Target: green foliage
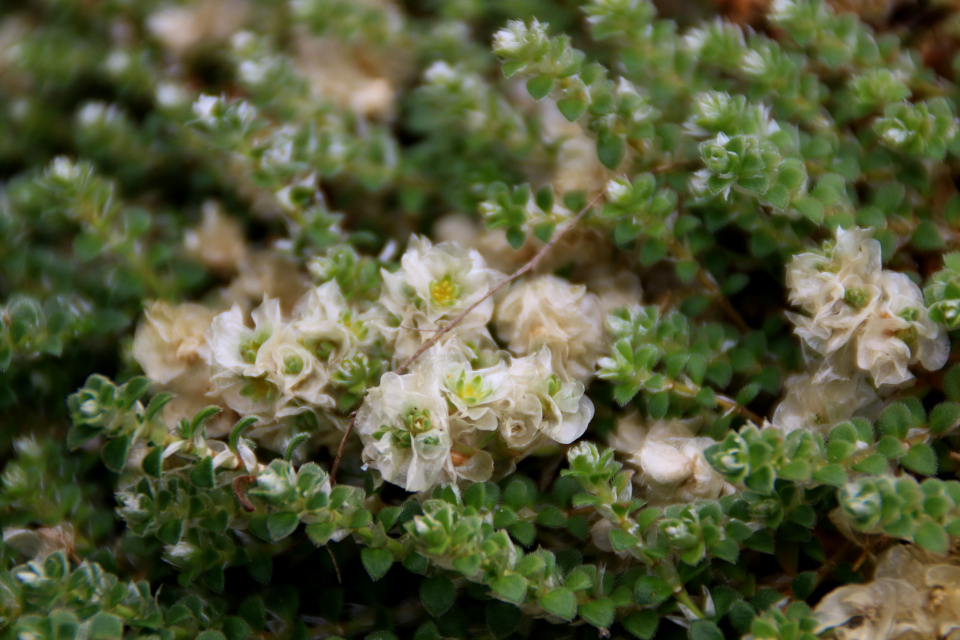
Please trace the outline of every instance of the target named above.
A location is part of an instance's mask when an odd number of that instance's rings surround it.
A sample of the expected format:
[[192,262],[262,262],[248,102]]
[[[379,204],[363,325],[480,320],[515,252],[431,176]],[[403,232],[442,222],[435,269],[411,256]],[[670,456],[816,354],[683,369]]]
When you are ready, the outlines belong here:
[[[960,533],[960,377],[951,333],[960,326],[957,74],[937,57],[957,48],[955,8],[938,7],[939,25],[838,12],[822,0],[774,1],[746,28],[702,3],[680,2],[663,17],[649,0],[369,3],[344,0],[95,2],[38,0],[0,7],[0,520],[0,638],[423,638],[599,636],[813,639],[821,621],[813,609],[827,588],[870,578],[874,556],[893,539],[954,557]],[[402,373],[422,377],[439,350],[457,348],[460,396],[447,395],[448,371],[433,371],[443,394],[412,419],[407,441],[357,444],[370,399],[415,351],[438,333],[439,342]],[[400,250],[413,233],[463,244],[470,274],[495,286],[515,268],[528,271],[490,300],[461,299],[459,264],[415,264]],[[441,481],[413,496],[392,485],[389,465],[433,464],[431,447],[446,437]],[[503,300],[547,274],[580,306],[543,298],[509,318]],[[862,283],[859,265],[835,265],[840,230],[871,228],[857,261],[883,261]],[[875,332],[836,347],[821,335],[856,307]],[[276,300],[280,323],[309,323],[316,339],[287,341],[253,309]],[[512,365],[539,354],[551,373],[530,374],[525,395],[499,385]],[[281,362],[295,398],[275,411],[254,396],[281,393],[258,353]],[[237,345],[214,344],[211,319],[234,307],[244,323]],[[831,285],[817,288],[820,312],[800,309],[797,281],[804,268]],[[903,385],[861,378],[854,398],[834,398],[870,361]],[[421,275],[432,292],[423,298],[398,273]],[[452,301],[473,306],[454,335]],[[338,292],[302,312],[319,285]],[[901,306],[893,313],[877,305],[878,291]]]

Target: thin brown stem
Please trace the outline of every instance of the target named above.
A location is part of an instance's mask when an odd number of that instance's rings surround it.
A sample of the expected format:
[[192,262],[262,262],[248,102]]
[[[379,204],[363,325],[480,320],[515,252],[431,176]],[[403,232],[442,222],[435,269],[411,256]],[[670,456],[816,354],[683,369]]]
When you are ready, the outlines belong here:
[[251,484],[256,481],[256,476],[252,475],[238,476],[233,483],[233,487],[235,496],[245,510],[249,512],[255,511],[255,507],[249,500],[246,495],[246,490],[249,486]]
[[349,437],[353,430],[356,418],[356,412],[352,412],[348,426],[340,442],[337,453],[332,466],[330,474],[330,479],[331,485],[336,484],[336,478],[340,463],[343,456],[346,444]]
[[[698,262],[696,276],[701,285],[708,291],[714,300],[742,332],[748,333],[752,330],[722,292],[718,284],[709,273]],[[674,255],[681,260],[695,260],[693,254],[681,243],[673,238],[670,247]]]

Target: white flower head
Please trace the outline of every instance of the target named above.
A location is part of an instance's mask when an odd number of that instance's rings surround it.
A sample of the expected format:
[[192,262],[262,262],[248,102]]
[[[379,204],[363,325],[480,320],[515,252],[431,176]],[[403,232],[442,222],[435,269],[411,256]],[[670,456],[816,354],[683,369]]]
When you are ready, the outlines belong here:
[[634,478],[634,482],[643,487],[645,499],[652,504],[659,505],[690,502],[703,499],[714,499],[732,492],[734,488],[706,461],[703,451],[716,442],[710,438],[697,436],[691,425],[678,420],[660,421],[647,425],[642,424],[634,414],[621,420],[610,442],[611,446],[624,453],[629,463],[638,468],[639,472]]
[[459,340],[454,340],[444,345],[440,359],[440,382],[443,395],[450,405],[451,423],[457,425],[456,431],[460,432],[476,430],[485,431],[495,431],[498,427],[498,413],[501,405],[513,387],[507,367],[503,362],[475,370],[470,361],[473,351]]
[[184,233],[184,244],[186,249],[208,267],[221,271],[235,271],[246,260],[247,250],[242,227],[234,218],[223,214],[217,202],[209,199],[202,206],[202,224]]
[[807,345],[822,355],[829,355],[845,346],[857,330],[873,313],[880,299],[881,249],[879,242],[871,238],[869,230],[853,228],[848,230],[838,229],[836,244],[829,256],[818,253],[806,253],[795,256],[787,270],[786,278],[790,302],[801,306],[809,317],[790,314],[791,319],[797,326],[796,332]]
[[188,97],[186,92],[180,84],[169,81],[162,81],[157,83],[155,90],[155,97],[159,106],[169,109],[179,106],[187,101]]
[[457,82],[460,75],[450,64],[444,61],[435,61],[424,73],[424,78],[427,83],[431,84],[452,85]]
[[632,187],[626,179],[618,177],[610,180],[606,186],[606,196],[608,201],[614,203],[619,203],[627,199],[632,193]]
[[212,126],[216,124],[219,117],[219,113],[223,108],[223,103],[220,97],[201,94],[193,104],[193,111],[195,116],[205,124]]
[[366,464],[377,469],[386,480],[413,492],[424,491],[438,484],[443,478],[444,471],[452,472],[451,447],[446,400],[440,394],[432,363],[426,362],[408,374],[400,375],[391,372],[384,375],[378,387],[370,390],[356,416],[356,428],[364,444],[363,455]]
[[571,377],[584,380],[591,376],[602,349],[603,329],[599,300],[582,285],[575,285],[554,275],[545,275],[512,284],[505,298],[497,305],[495,322],[497,333],[506,342],[510,352],[519,355],[535,354],[545,347],[551,352],[554,371],[567,378]]
[[201,305],[189,303],[173,306],[163,301],[156,301],[149,304],[134,336],[132,354],[140,365],[147,377],[156,382],[166,384],[196,366],[205,364],[210,357],[210,350],[205,335],[215,315],[213,311]]
[[772,418],[772,424],[785,433],[800,429],[817,431],[825,435],[836,425],[858,415],[872,415],[871,410],[879,408],[879,399],[872,385],[862,376],[846,376],[828,380],[819,380],[811,374],[798,374],[787,379],[784,386],[787,390],[786,395],[777,407]]
[[501,414],[500,435],[509,446],[519,450],[535,444],[536,437],[541,434],[549,439],[562,444],[570,444],[582,436],[594,414],[594,406],[588,397],[584,395],[584,385],[578,381],[565,382],[552,371],[550,351],[545,348],[532,355],[514,359],[509,368],[509,373],[514,385],[507,409]]
[[883,301],[876,314],[866,322],[857,344],[856,361],[860,369],[869,372],[876,385],[899,385],[913,378],[908,369],[908,365],[919,363],[929,370],[936,370],[945,365],[949,355],[949,341],[945,331],[929,318],[919,287],[904,274],[885,270],[880,279]]
[[[396,343],[397,357],[408,357],[439,328],[439,322],[451,320],[486,295],[503,275],[489,268],[476,250],[468,250],[452,243],[433,244],[424,237],[413,235],[401,260],[401,268],[394,273],[382,269],[383,287],[380,303],[396,320],[392,331],[385,331]],[[475,308],[447,336],[483,331],[493,312],[493,301],[487,298]]]

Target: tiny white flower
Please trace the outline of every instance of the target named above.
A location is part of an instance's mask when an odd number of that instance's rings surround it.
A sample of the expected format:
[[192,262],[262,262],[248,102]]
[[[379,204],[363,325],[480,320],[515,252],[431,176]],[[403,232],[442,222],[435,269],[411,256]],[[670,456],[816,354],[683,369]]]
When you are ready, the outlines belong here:
[[211,126],[216,124],[218,118],[215,112],[220,106],[223,103],[219,97],[202,94],[196,99],[193,105],[193,111],[196,117],[207,125]]
[[132,354],[150,379],[165,385],[195,366],[205,365],[210,356],[210,350],[205,335],[213,320],[215,313],[202,305],[190,303],[173,306],[164,301],[156,301],[149,304],[134,336]]
[[552,275],[544,275],[513,283],[496,310],[495,323],[498,336],[506,341],[508,349],[516,355],[536,354],[543,346],[550,350],[553,360],[553,369],[562,376],[585,380],[590,377],[601,354],[603,339],[599,300],[582,285],[576,285]]
[[176,107],[186,102],[187,98],[186,92],[182,86],[176,83],[167,81],[162,81],[157,83],[155,91],[156,101],[161,107],[168,108]]
[[661,505],[690,502],[703,499],[714,499],[733,492],[734,488],[708,463],[703,453],[705,449],[715,443],[714,439],[696,436],[696,430],[690,425],[679,420],[659,421],[644,426],[634,414],[621,420],[610,442],[611,446],[626,455],[628,461],[640,471],[633,479],[644,491],[644,498],[653,505]]
[[364,444],[363,457],[367,464],[377,469],[386,480],[413,492],[425,491],[443,480],[452,480],[451,439],[448,424],[448,414],[446,402],[440,394],[434,371],[434,363],[427,361],[412,372],[401,376],[391,372],[382,377],[379,386],[370,390],[356,416],[355,426]]
[[882,406],[873,387],[864,376],[853,375],[822,381],[810,374],[798,374],[787,379],[784,386],[787,390],[786,397],[777,405],[771,423],[785,433],[800,429],[817,431],[825,435],[836,425],[858,415],[872,417]]
[[[433,244],[424,237],[412,236],[407,249],[401,258],[401,268],[393,273],[382,269],[383,287],[380,303],[395,319],[392,327],[385,327],[383,332],[395,345],[397,359],[408,357],[440,327],[440,323],[450,321],[486,295],[503,275],[489,268],[477,251],[464,249],[453,243]],[[472,333],[484,333],[493,311],[493,301],[487,297],[457,325],[455,330],[447,333],[447,339]]]
[[632,188],[629,182],[622,178],[614,178],[607,183],[606,188],[606,193],[608,201],[614,203],[619,203],[629,196],[632,192]]

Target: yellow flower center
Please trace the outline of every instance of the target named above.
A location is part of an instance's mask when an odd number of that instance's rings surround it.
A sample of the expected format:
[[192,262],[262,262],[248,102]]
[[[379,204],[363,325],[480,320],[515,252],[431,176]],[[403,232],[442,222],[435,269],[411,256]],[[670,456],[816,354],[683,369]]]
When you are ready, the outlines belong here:
[[453,279],[448,274],[441,279],[431,283],[430,292],[432,298],[434,302],[440,305],[448,306],[454,304],[460,295],[460,286],[454,283]]

